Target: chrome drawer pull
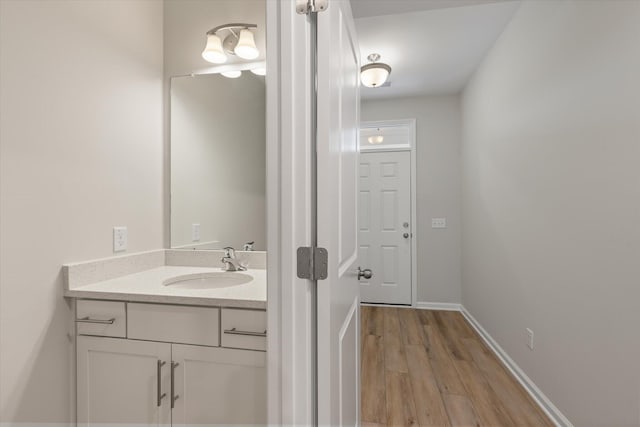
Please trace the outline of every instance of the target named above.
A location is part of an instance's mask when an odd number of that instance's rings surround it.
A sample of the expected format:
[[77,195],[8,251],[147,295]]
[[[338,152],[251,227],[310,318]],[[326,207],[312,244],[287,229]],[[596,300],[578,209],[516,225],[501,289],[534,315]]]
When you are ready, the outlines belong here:
[[81,323],[85,323],[106,324],[112,324],[114,323],[116,319],[114,318],[107,319],[103,320],[99,319],[92,319],[88,316],[87,316],[80,319],[76,319],[76,322]]
[[179,366],[179,362],[173,362],[172,360],[171,365],[171,388],[170,392],[171,396],[171,409],[175,409],[175,401],[178,400],[179,396],[175,394],[175,368]]
[[263,332],[258,332],[244,331],[238,330],[237,331],[235,327],[229,330],[224,330],[225,335],[226,334],[237,335],[247,336],[266,337],[267,335],[267,329]]
[[163,398],[166,397],[166,393],[162,393],[161,385],[161,369],[166,363],[166,362],[159,360],[157,360],[157,407],[160,407]]

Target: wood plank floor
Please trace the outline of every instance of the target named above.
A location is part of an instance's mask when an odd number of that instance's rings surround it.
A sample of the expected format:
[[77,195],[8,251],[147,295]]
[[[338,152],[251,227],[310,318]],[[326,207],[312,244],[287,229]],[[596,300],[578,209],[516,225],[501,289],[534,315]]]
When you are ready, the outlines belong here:
[[407,308],[372,307],[365,306],[361,312],[362,373],[361,416],[363,426],[385,425],[390,426],[553,426],[553,424],[479,337],[459,312],[419,310]]

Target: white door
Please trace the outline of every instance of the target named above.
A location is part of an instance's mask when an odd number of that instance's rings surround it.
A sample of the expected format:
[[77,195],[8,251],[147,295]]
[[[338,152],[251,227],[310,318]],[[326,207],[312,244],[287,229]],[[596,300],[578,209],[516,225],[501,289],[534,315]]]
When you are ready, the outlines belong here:
[[172,344],[172,359],[174,363],[174,396],[176,396],[172,417],[174,426],[217,425],[241,424],[246,425],[267,425],[266,366],[266,352]]
[[411,154],[408,150],[397,152],[364,152],[360,153],[359,178],[359,203],[358,207],[359,217],[359,258],[361,263],[372,269],[375,273],[372,278],[360,280],[362,302],[396,304],[411,304],[411,237],[411,193],[410,188]]
[[318,100],[317,183],[318,187],[317,210],[318,246],[328,249],[328,278],[317,283],[317,354],[318,424],[332,426],[355,425],[359,423],[359,304],[357,224],[357,186],[359,115],[359,53],[349,1],[331,0],[326,11],[318,13],[318,68],[317,72]]
[[154,426],[171,424],[171,412],[169,399],[171,344],[164,343],[80,336],[77,341],[77,404],[78,426],[96,426],[121,425]]

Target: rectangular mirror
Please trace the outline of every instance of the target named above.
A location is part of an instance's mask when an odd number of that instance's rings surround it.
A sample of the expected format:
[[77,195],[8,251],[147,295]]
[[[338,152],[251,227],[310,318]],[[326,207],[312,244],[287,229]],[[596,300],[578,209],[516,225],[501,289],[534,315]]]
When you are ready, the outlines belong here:
[[266,250],[265,183],[266,179],[265,78],[246,71],[238,78],[229,78],[216,74],[173,77],[171,83],[171,248],[219,249],[229,245],[240,250],[247,242],[254,242],[253,250]]

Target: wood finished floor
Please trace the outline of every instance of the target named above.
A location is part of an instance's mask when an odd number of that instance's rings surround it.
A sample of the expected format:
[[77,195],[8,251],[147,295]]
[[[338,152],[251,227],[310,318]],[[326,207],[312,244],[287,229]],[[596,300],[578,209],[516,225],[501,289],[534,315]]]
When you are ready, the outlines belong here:
[[479,337],[459,312],[380,307],[362,307],[361,316],[362,368],[361,417],[363,426],[385,425],[390,426],[553,426],[553,424]]

